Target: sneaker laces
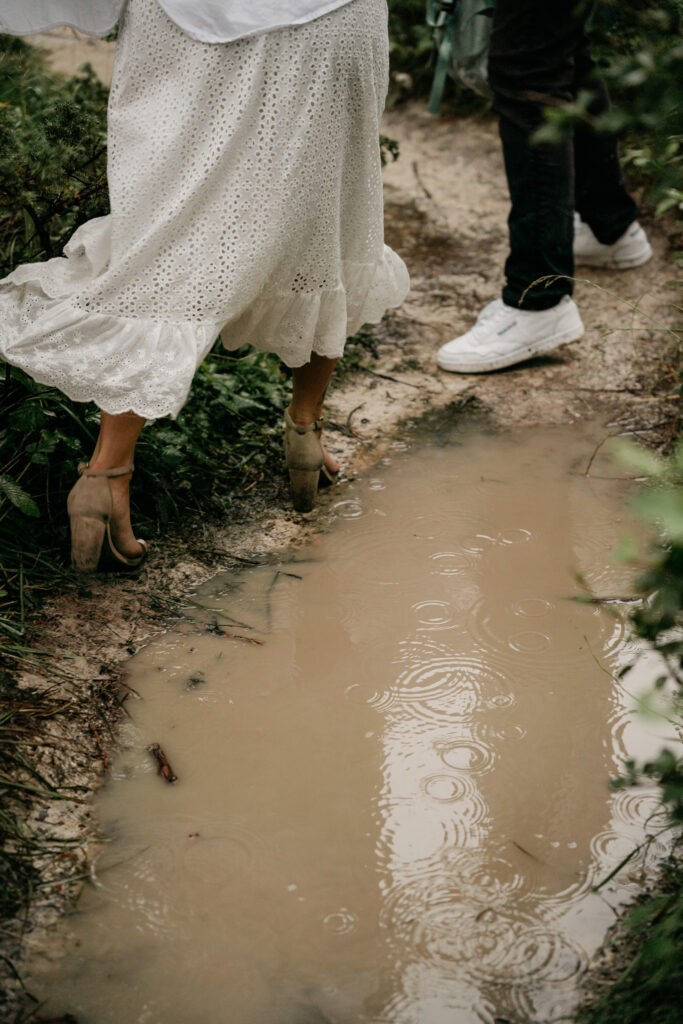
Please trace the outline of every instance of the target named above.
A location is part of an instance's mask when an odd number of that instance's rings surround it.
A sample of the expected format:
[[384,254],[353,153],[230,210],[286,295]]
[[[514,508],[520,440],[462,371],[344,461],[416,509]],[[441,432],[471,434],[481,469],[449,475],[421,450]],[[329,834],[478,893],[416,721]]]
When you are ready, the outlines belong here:
[[514,311],[505,305],[502,299],[499,298],[489,303],[482,309],[472,330],[473,333],[480,333],[480,329],[486,328],[487,330],[494,321],[502,319]]

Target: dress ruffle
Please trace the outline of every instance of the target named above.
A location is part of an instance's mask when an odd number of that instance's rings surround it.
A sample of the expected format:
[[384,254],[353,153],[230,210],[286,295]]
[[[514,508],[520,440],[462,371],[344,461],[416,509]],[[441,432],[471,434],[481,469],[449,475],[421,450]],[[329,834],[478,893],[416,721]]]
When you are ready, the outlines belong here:
[[107,265],[108,218],[98,218],[80,227],[65,250],[65,257],[21,266],[0,283],[0,355],[39,382],[58,388],[75,401],[94,401],[102,410],[114,414],[131,411],[148,419],[177,415],[187,397],[194,373],[210,349],[218,333],[217,325],[200,323],[163,323],[145,318],[126,318],[84,310],[73,300]]
[[407,270],[397,255],[385,245],[383,258],[376,266],[347,264],[343,270],[344,282],[332,291],[269,294],[226,323],[189,321],[169,322],[143,317],[123,317],[91,311],[79,306],[79,297],[108,267],[110,245],[110,217],[102,217],[82,225],[65,248],[63,256],[40,263],[22,265],[0,283],[0,355],[40,383],[58,388],[74,401],[95,402],[102,410],[114,414],[132,411],[147,419],[176,416],[186,401],[194,374],[220,333],[226,349],[234,350],[246,344],[276,354],[289,366],[302,365],[302,341],[313,339],[312,350],[331,359],[342,356],[346,338],[363,324],[380,321],[387,308],[400,304],[409,286]]
[[341,358],[346,340],[364,324],[379,323],[387,310],[399,306],[411,285],[405,263],[385,244],[381,260],[373,264],[342,262],[340,284],[334,289],[299,293],[285,292],[269,293],[266,300],[253,302],[244,314],[224,325],[220,333],[224,347],[234,350],[247,343],[258,349],[273,352],[289,367],[301,366],[310,360],[310,355],[302,356],[302,348],[308,342],[313,352],[329,358]]

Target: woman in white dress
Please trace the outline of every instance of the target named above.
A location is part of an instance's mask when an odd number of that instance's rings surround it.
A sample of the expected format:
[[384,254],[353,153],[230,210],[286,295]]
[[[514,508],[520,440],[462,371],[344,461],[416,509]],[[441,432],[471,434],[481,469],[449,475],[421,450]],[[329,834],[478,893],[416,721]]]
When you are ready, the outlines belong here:
[[0,356],[40,382],[58,387],[74,400],[93,401],[101,408],[101,429],[93,455],[69,497],[73,561],[76,568],[138,567],[147,552],[131,528],[128,496],[135,444],[146,419],[176,415],[186,400],[194,373],[219,335],[228,350],[247,344],[276,353],[293,371],[293,396],[285,417],[285,454],[296,508],[311,509],[321,471],[334,475],[338,467],[322,447],[320,416],[325,389],[347,337],[403,300],[409,284],[403,261],[384,244],[378,132],[388,78],[386,0],[82,0],[4,0],[0,31],[27,34],[61,23],[103,35],[121,18],[108,114],[110,215],[84,224],[75,233],[61,258],[20,266],[0,284]]

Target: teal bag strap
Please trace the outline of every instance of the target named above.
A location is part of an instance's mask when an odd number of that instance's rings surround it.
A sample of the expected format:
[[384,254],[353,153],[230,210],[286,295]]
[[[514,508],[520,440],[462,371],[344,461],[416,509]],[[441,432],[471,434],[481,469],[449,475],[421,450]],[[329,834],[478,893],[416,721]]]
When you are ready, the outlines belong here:
[[446,81],[453,53],[455,22],[453,16],[456,0],[427,0],[427,23],[433,30],[438,41],[437,59],[428,106],[429,113],[435,115],[439,113]]
[[435,115],[439,113],[447,76],[484,96],[491,96],[487,75],[488,50],[495,0],[426,0],[426,21],[432,30],[437,57],[428,107],[429,113]]

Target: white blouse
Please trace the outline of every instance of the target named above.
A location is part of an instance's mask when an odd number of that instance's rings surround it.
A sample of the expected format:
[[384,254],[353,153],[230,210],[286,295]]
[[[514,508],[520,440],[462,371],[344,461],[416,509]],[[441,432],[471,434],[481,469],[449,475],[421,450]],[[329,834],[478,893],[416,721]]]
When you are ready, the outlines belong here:
[[[346,4],[351,0],[158,0],[160,5],[177,25],[192,38],[203,42],[220,43],[274,29],[308,22]],[[0,33],[28,35],[61,25],[68,25],[90,35],[105,35],[115,27],[127,0],[3,0],[0,12]]]

